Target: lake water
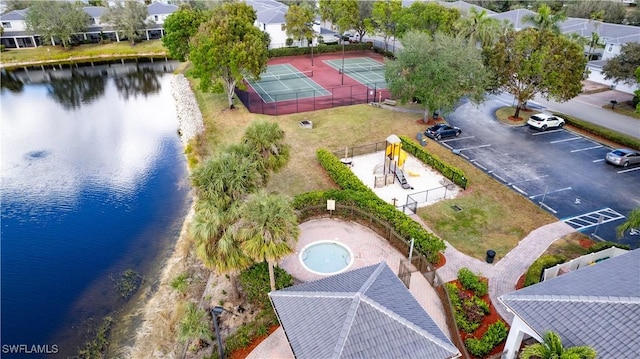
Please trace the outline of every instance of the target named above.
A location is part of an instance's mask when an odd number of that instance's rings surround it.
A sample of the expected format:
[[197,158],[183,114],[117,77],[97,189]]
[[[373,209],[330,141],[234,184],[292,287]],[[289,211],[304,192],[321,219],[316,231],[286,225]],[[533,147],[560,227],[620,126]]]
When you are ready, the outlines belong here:
[[[177,133],[178,126],[173,99],[170,92],[170,73],[176,63],[102,65],[69,69],[21,71],[2,75],[2,92],[0,96],[1,154],[1,326],[2,357],[15,357],[9,351],[27,352],[34,349],[60,357],[73,356],[102,317],[131,304],[114,289],[122,273],[130,268],[145,277],[147,284],[157,275],[159,261],[173,248],[189,204],[188,183],[183,148]],[[27,345],[19,350],[8,345]]]

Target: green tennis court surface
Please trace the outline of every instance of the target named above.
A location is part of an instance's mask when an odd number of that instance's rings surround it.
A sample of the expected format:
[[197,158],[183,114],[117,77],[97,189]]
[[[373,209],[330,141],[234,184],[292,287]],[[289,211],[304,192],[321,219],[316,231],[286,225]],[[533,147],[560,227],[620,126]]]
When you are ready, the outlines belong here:
[[386,88],[386,83],[384,73],[384,64],[367,57],[361,57],[359,58],[348,58],[344,59],[344,69],[343,66],[343,59],[324,60],[323,62],[335,69],[341,74],[344,72],[344,75],[348,76],[365,85],[376,83],[376,88],[382,89]]
[[248,77],[246,80],[249,84],[262,99],[266,103],[270,103],[298,99],[310,98],[318,96],[326,96],[332,94],[310,78],[314,76],[312,71],[301,72],[289,64],[282,64],[280,65],[267,65],[267,72],[262,74],[260,81],[256,81]]

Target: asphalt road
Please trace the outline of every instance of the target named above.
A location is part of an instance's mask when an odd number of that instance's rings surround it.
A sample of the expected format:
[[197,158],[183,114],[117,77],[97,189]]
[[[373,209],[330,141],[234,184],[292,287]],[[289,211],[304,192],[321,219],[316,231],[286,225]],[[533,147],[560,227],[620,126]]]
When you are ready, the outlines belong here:
[[[464,102],[453,112],[447,115],[448,122],[464,131],[459,137],[440,141],[447,147],[460,151],[460,155],[504,184],[507,188],[516,191],[578,230],[599,240],[619,241],[635,248],[640,247],[640,233],[634,234],[626,233],[624,238],[616,240],[615,227],[624,222],[626,216],[631,210],[640,207],[640,166],[624,169],[605,164],[604,157],[611,149],[601,144],[565,129],[542,132],[523,126],[509,126],[500,123],[493,118],[494,110],[505,105],[505,96],[491,96],[488,101],[479,106]],[[575,112],[565,111],[573,115]]]

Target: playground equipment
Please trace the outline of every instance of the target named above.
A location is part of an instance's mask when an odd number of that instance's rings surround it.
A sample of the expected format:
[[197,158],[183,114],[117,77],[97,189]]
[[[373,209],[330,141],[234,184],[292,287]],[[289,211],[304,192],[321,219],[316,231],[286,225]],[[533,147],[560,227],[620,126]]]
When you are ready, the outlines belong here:
[[407,157],[406,151],[402,150],[402,143],[399,137],[395,135],[391,135],[386,138],[385,152],[385,156],[383,165],[384,185],[386,185],[393,182],[393,176],[391,182],[387,181],[387,175],[392,173],[399,182],[403,189],[413,189],[407,181],[403,168],[403,167]]

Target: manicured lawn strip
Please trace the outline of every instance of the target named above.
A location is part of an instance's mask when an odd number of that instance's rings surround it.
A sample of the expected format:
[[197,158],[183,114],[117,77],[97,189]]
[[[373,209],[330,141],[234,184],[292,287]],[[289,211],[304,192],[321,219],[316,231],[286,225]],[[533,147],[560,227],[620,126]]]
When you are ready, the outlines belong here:
[[129,42],[124,42],[104,44],[92,44],[80,45],[65,49],[60,46],[43,46],[35,48],[5,50],[1,56],[1,62],[6,68],[10,68],[12,64],[31,63],[37,63],[50,61],[55,62],[62,60],[66,60],[73,61],[90,58],[99,58],[105,60],[113,58],[118,59],[124,56],[138,57],[153,56],[165,56],[167,52],[162,44],[161,40],[151,40],[149,41],[143,41],[132,47]]
[[[585,121],[576,118],[566,114],[554,112],[555,114],[564,118],[568,124],[580,130],[582,130],[623,146],[635,149],[640,151],[640,139],[620,133],[616,131]],[[640,119],[638,122],[638,126],[640,126]]]

